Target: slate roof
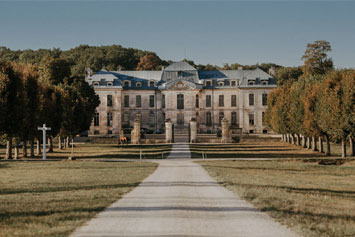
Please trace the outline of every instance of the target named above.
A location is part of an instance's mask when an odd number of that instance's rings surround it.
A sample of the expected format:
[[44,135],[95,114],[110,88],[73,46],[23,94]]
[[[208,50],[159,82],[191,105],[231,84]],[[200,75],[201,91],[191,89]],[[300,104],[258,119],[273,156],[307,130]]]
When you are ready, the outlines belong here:
[[[259,68],[252,70],[225,70],[203,71],[198,71],[193,67],[183,60],[172,64],[162,71],[107,71],[103,69],[98,72],[94,75],[88,78],[89,85],[95,84],[99,84],[99,86],[107,86],[107,82],[112,82],[112,86],[122,87],[125,89],[152,89],[163,88],[164,81],[162,80],[163,72],[196,71],[199,80],[194,82],[198,84],[205,84],[204,88],[236,88],[231,86],[231,80],[237,80],[237,87],[242,88],[272,88],[277,87],[275,79],[270,75]],[[124,86],[124,81],[129,80],[131,85],[129,88]],[[206,80],[212,80],[212,86],[207,87],[205,81]],[[149,83],[151,81],[155,81],[155,86],[151,87]],[[221,81],[225,82],[222,87],[217,84]],[[255,83],[252,85],[248,84],[251,79]],[[263,81],[267,81],[267,85],[263,85]],[[137,82],[140,82],[141,86],[137,86]]]

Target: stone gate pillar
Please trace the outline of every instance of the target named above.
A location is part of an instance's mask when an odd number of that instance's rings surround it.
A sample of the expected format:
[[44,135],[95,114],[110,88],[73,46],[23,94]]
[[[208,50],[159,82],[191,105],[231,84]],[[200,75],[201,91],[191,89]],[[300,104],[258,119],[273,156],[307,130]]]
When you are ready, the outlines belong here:
[[134,127],[131,133],[131,143],[134,144],[140,144],[140,134],[141,126],[141,122],[139,117],[136,117],[134,121]]
[[193,117],[190,122],[190,143],[195,143],[197,138],[197,123],[196,118]]
[[222,137],[221,142],[224,143],[228,143],[232,142],[229,125],[229,122],[227,118],[223,118],[221,122],[222,128]]
[[165,140],[167,143],[171,143],[172,141],[172,123],[171,119],[166,119],[165,124]]

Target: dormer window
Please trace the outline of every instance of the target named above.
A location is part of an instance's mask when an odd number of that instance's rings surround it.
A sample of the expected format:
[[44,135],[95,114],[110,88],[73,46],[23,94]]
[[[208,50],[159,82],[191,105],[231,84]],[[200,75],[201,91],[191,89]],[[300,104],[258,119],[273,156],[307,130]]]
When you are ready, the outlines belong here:
[[211,87],[212,85],[212,81],[206,81],[206,85],[207,87]]
[[248,80],[248,85],[255,85],[255,80]]
[[231,86],[234,87],[237,85],[236,81],[234,80],[231,81]]
[[107,82],[107,86],[113,86],[113,83],[111,82]]
[[218,81],[218,86],[224,86],[224,82],[220,81],[219,83]]
[[93,85],[95,86],[99,86],[99,82],[94,82]]
[[154,81],[149,81],[149,87],[154,87],[155,85]]
[[124,87],[129,87],[130,86],[130,82],[128,81],[124,81]]
[[262,85],[268,85],[268,80],[262,80]]
[[136,85],[136,87],[141,87],[142,85],[142,83],[141,82],[137,82]]

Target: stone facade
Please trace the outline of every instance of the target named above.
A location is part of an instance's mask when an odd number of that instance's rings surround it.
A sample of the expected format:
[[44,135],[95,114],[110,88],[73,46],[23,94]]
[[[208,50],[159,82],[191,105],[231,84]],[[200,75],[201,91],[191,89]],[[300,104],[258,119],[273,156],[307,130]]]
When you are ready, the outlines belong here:
[[262,121],[263,113],[266,109],[267,95],[276,85],[274,78],[260,69],[252,70],[233,70],[199,71],[185,62],[176,62],[161,71],[110,71],[102,70],[93,75],[91,73],[87,75],[87,82],[93,86],[101,101],[89,132],[90,135],[97,134],[103,135],[110,134],[119,134],[122,129],[132,129],[136,115],[141,119],[141,128],[149,132],[165,132],[165,119],[170,119],[176,128],[186,129],[192,118],[196,119],[198,133],[215,133],[221,130],[221,122],[224,117],[228,120],[231,128],[242,128],[243,133],[268,133]]

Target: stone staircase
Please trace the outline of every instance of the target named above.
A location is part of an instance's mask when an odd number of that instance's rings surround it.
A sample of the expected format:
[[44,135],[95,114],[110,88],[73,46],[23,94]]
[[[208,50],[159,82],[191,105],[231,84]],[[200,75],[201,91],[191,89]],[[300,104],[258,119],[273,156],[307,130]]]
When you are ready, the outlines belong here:
[[188,143],[174,143],[170,154],[167,158],[168,159],[191,159],[191,155]]

